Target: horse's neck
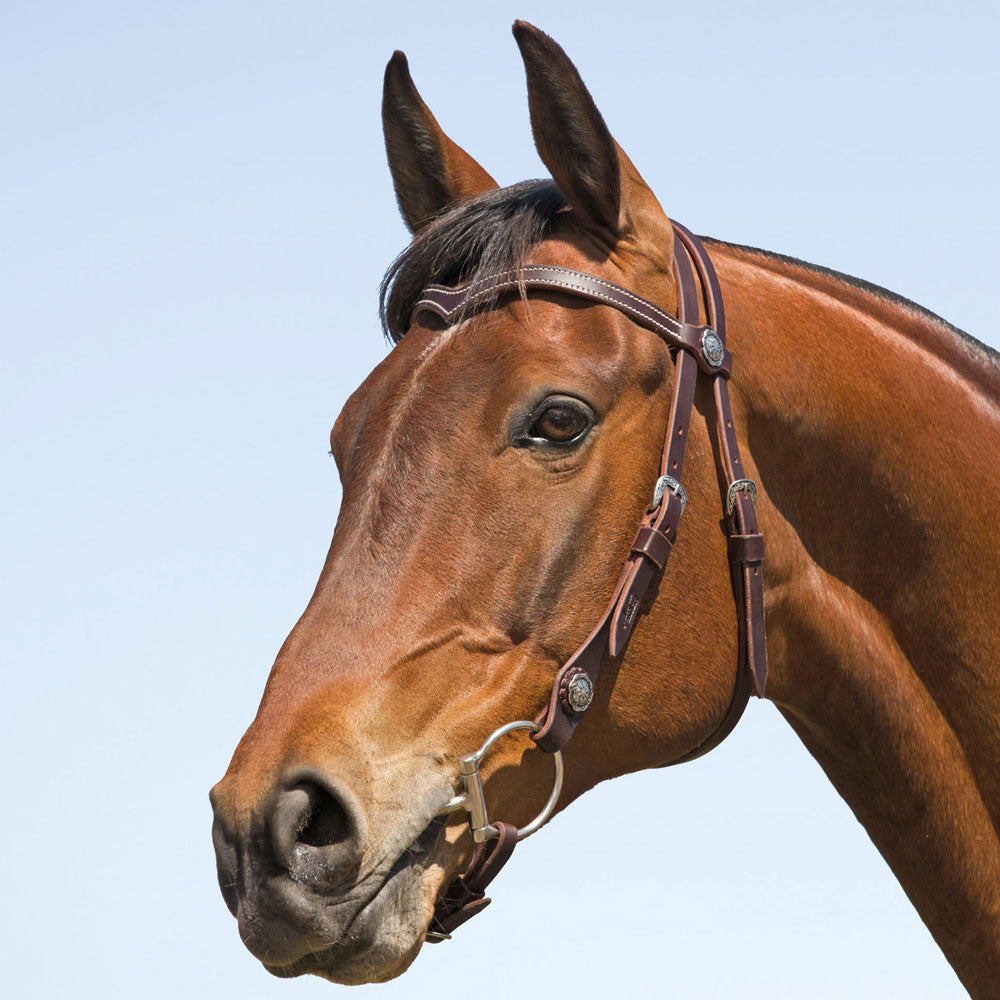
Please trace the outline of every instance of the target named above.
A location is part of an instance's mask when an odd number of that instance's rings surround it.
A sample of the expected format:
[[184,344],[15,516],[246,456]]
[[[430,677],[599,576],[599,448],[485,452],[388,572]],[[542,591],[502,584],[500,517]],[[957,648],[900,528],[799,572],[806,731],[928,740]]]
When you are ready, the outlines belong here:
[[769,694],[867,829],[966,985],[977,996],[991,995],[1000,979],[1000,692],[1000,631],[994,622],[1000,603],[1000,366],[935,320],[841,280],[782,262],[722,247],[713,249],[723,279],[734,359],[734,388],[763,495],[759,510],[767,544]]

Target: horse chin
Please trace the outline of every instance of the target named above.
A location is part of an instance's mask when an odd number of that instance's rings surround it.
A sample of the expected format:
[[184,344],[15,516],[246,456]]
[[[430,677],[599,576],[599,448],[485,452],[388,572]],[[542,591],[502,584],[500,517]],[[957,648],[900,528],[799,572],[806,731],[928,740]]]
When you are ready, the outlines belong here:
[[305,955],[290,964],[278,965],[262,961],[268,972],[280,978],[291,978],[307,974],[315,975],[341,985],[356,985],[388,981],[402,974],[416,958],[422,944],[427,921],[422,915],[427,909],[422,891],[412,892],[419,887],[419,881],[401,886],[402,876],[395,876],[391,881],[391,887],[379,892],[375,900],[363,907],[353,919],[343,937],[330,947]]
[[434,822],[402,855],[386,874],[378,888],[346,921],[332,915],[343,911],[345,900],[324,900],[331,915],[331,936],[335,935],[334,922],[342,924],[334,944],[316,949],[290,962],[276,963],[258,954],[266,970],[280,979],[312,974],[341,985],[358,985],[388,981],[401,975],[415,959],[421,948],[443,875],[442,869],[432,861],[433,851],[425,853],[428,840],[438,841],[441,826]]

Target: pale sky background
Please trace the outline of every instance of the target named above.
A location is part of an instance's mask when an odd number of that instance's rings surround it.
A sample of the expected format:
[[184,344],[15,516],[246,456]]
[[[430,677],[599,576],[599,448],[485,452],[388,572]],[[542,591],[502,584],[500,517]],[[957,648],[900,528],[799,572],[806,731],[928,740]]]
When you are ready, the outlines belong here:
[[[326,435],[347,395],[386,352],[376,321],[376,285],[405,238],[386,169],[378,114],[383,66],[395,47],[407,51],[418,86],[446,129],[504,184],[543,174],[530,139],[522,66],[508,27],[521,16],[556,36],[575,60],[611,127],[671,214],[698,232],[781,251],[867,278],[910,297],[998,347],[998,3],[991,2],[519,3],[472,4],[183,2],[4,2],[0,9],[0,295],[3,509],[0,953],[5,997],[348,997],[346,990],[315,979],[276,981],[245,951],[216,886],[207,794],[253,715],[273,656],[307,601],[328,545],[340,496]],[[733,738],[702,762],[622,779],[591,792],[525,845],[495,885],[495,904],[445,945],[426,949],[403,979],[361,992],[371,1000],[509,994],[702,998],[953,998],[965,993],[860,826],[771,705],[754,702]]]

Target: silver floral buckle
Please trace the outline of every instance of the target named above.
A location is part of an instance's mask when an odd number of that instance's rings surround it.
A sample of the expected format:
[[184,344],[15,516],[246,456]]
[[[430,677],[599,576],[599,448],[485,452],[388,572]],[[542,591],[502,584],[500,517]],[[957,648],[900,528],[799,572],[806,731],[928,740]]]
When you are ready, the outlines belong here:
[[654,509],[658,508],[667,489],[677,496],[681,504],[681,513],[683,513],[686,503],[686,494],[684,489],[680,482],[674,478],[668,475],[663,475],[657,481],[654,488],[652,507]]
[[756,504],[757,496],[757,487],[753,480],[745,479],[739,479],[730,484],[727,495],[727,500],[726,505],[728,514],[732,515],[736,502],[736,496],[737,492],[741,492],[749,496],[752,502]]

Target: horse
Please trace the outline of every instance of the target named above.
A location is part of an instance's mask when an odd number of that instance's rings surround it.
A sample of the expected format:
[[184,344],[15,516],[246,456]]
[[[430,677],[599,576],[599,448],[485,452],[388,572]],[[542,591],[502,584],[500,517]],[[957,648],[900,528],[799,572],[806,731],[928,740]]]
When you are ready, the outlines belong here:
[[405,971],[427,940],[441,940],[486,903],[485,886],[518,840],[600,781],[693,757],[725,737],[751,693],[772,700],[868,832],[972,997],[994,996],[1000,977],[1000,639],[995,619],[1000,602],[1000,356],[917,305],[865,282],[789,258],[694,235],[670,219],[610,131],[569,56],[546,34],[520,21],[513,29],[525,65],[533,140],[552,179],[502,187],[439,127],[397,51],[386,68],[382,122],[396,197],[414,240],[386,273],[380,314],[394,347],[347,401],[330,434],[344,493],[331,547],[312,598],[276,657],[256,716],[211,796],[220,887],[247,947],[277,977],[312,973],[343,984],[389,980]]

